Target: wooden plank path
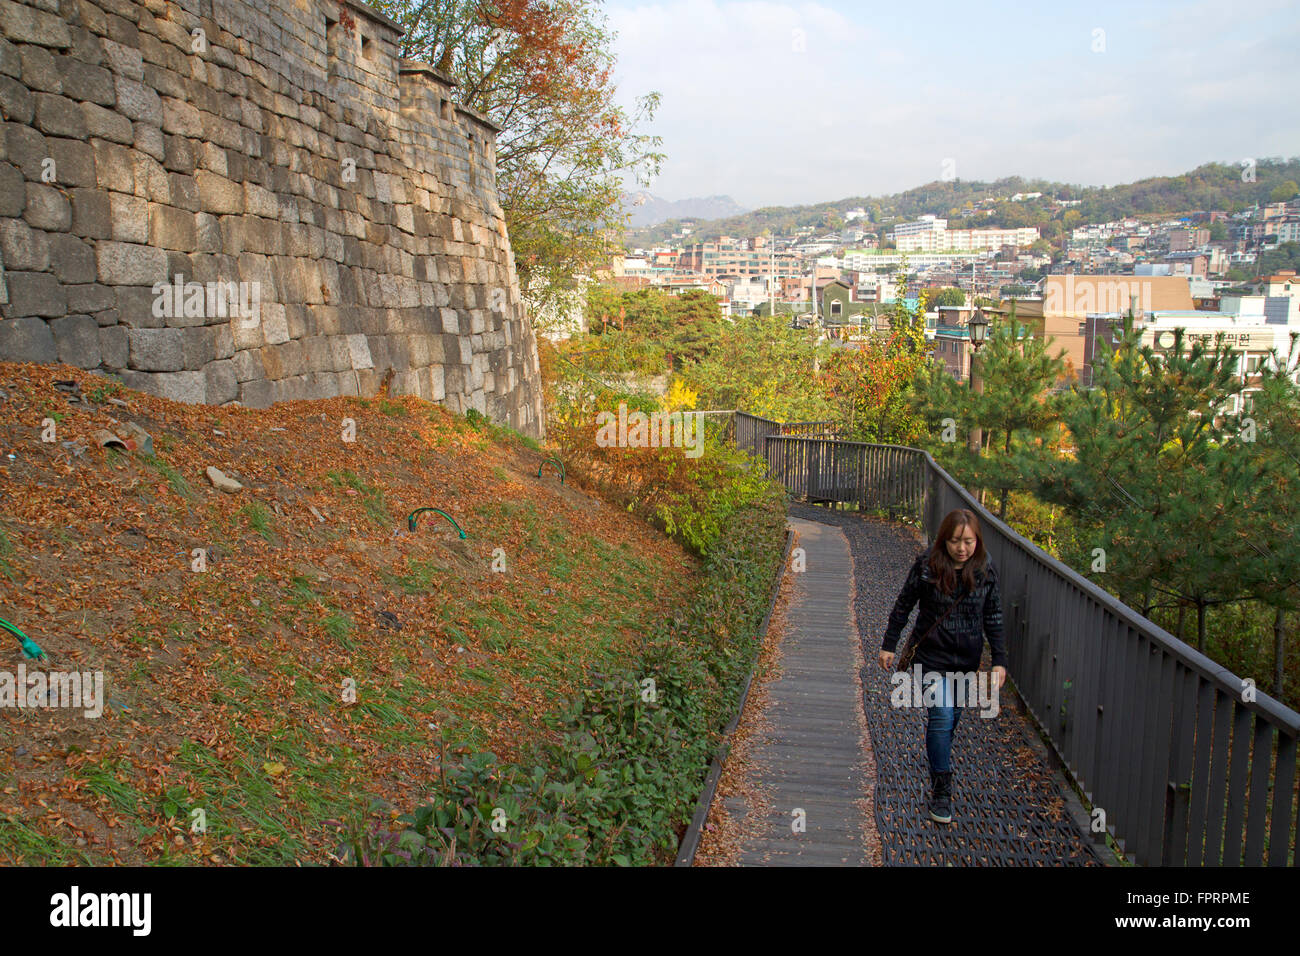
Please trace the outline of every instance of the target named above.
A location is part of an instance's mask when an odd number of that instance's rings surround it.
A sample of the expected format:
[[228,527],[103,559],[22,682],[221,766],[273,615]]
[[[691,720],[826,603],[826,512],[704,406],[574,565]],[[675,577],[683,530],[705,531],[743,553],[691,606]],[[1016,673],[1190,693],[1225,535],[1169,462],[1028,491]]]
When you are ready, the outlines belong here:
[[[740,865],[868,865],[864,844],[862,800],[867,786],[862,766],[862,699],[857,631],[851,603],[854,585],[849,545],[841,529],[800,519],[790,520],[806,553],[806,571],[793,573],[795,590],[787,616],[780,676],[767,686],[768,708],[764,716],[769,731],[756,740],[753,755],[772,812],[741,844]],[[796,833],[794,810],[806,813],[806,830]],[[729,809],[743,811],[728,800]]]

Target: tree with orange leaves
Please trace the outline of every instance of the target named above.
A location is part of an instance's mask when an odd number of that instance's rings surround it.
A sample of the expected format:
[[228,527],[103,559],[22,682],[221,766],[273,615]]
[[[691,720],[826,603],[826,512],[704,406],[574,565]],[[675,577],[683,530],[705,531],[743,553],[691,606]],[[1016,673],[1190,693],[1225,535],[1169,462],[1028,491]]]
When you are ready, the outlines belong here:
[[878,443],[911,444],[921,432],[921,421],[907,406],[906,393],[925,357],[923,353],[912,351],[906,346],[907,334],[900,330],[890,333],[873,331],[867,341],[836,349],[831,352],[820,375],[820,383],[831,403],[835,406],[844,439]]
[[605,266],[618,246],[627,219],[620,205],[625,176],[645,180],[658,172],[660,139],[636,133],[636,129],[651,118],[660,98],[654,92],[640,98],[632,116],[615,102],[613,36],[593,0],[376,0],[375,6],[405,27],[401,55],[430,63],[457,80],[460,103],[483,114],[503,128],[497,139],[498,187],[522,285],[533,297],[550,298],[571,287],[573,275]]

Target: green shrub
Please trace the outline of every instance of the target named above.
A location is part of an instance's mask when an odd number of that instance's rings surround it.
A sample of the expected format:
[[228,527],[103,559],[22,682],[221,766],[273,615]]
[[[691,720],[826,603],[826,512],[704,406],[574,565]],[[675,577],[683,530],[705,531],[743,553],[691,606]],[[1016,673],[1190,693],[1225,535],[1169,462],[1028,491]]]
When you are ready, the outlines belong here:
[[653,523],[698,555],[706,554],[729,519],[738,509],[767,502],[784,501],[784,489],[767,478],[765,465],[727,445],[704,430],[702,455],[689,458],[682,447],[625,448],[599,446],[596,440],[597,411],[611,411],[626,403],[630,415],[635,410],[650,414],[658,411],[655,398],[633,393],[608,390],[591,400],[566,405],[555,413],[549,432],[560,449],[567,471],[582,484],[593,486],[603,497]]
[[634,663],[617,674],[589,673],[585,690],[548,720],[560,742],[532,746],[518,763],[501,765],[493,753],[476,752],[447,768],[431,800],[400,820],[404,828],[395,832],[380,827],[354,840],[356,860],[377,864],[552,865],[556,864],[639,865],[671,862],[681,829],[690,819],[721,732],[738,703],[740,688],[757,652],[757,633],[781,560],[785,508],[777,498],[760,496],[735,508],[722,525],[704,562],[703,581],[686,617],[664,622]]

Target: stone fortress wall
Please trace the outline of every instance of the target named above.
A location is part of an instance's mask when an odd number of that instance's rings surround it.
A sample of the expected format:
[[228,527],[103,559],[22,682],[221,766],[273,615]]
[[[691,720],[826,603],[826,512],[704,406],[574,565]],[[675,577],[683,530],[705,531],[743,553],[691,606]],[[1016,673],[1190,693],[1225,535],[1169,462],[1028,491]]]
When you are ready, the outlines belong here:
[[0,0],[0,360],[66,363],[116,376],[131,387],[185,402],[263,406],[276,401],[349,395],[414,394],[461,411],[472,408],[533,436],[544,434],[536,342],[522,302],[495,182],[495,126],[451,101],[453,82],[427,65],[398,59],[399,25],[355,0]]

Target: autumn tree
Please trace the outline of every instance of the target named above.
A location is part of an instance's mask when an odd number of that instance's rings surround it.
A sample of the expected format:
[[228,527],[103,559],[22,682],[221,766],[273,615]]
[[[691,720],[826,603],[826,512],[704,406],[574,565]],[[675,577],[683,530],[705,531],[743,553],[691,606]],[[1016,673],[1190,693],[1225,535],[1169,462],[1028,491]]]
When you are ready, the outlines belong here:
[[922,431],[922,423],[907,399],[907,391],[926,357],[924,352],[910,350],[904,330],[890,333],[872,332],[864,342],[832,350],[817,381],[835,410],[835,418],[841,429],[841,439],[876,443],[911,444]]
[[656,374],[661,370],[679,369],[683,364],[702,359],[717,344],[722,328],[721,308],[717,297],[702,290],[689,290],[677,295],[658,288],[627,290],[604,284],[591,284],[586,291],[585,313],[590,334],[608,351],[617,350],[625,354],[633,352],[641,356],[658,356],[653,369],[641,360],[638,367]]
[[648,178],[658,172],[660,139],[635,131],[651,118],[660,98],[654,92],[639,98],[631,114],[615,101],[613,36],[593,0],[375,0],[375,7],[404,26],[401,56],[430,63],[457,81],[456,96],[461,104],[485,115],[502,128],[497,138],[498,190],[523,288],[534,301],[554,300],[571,286],[573,276],[604,266],[617,249],[627,221],[620,202],[624,177]]
[[907,301],[911,296],[912,287],[908,257],[903,255],[895,273],[895,300],[889,311],[889,322],[896,346],[912,353],[924,353],[927,349],[925,332],[926,328],[927,295],[929,290],[921,290],[917,296],[915,306],[909,306]]
[[700,395],[700,409],[738,409],[757,415],[781,421],[820,420],[833,417],[831,406],[816,383],[817,371],[829,350],[826,345],[818,343],[816,330],[791,329],[788,316],[741,316],[723,325],[718,341],[705,358],[691,364],[684,370],[684,378]]

